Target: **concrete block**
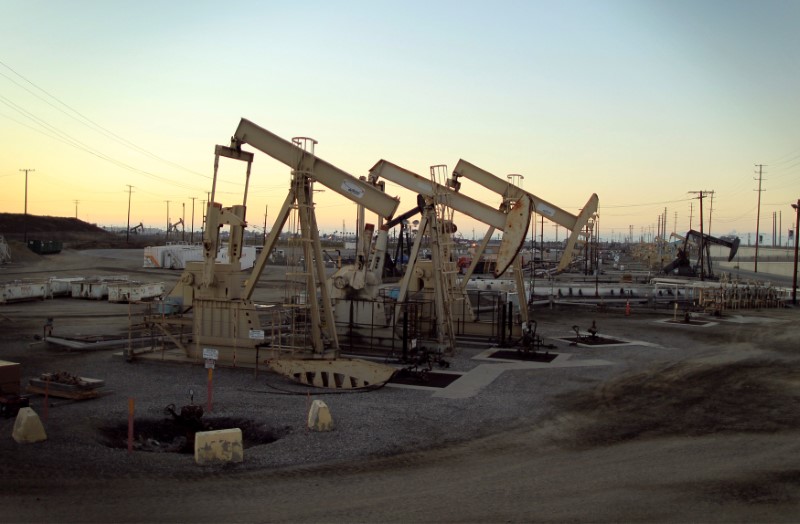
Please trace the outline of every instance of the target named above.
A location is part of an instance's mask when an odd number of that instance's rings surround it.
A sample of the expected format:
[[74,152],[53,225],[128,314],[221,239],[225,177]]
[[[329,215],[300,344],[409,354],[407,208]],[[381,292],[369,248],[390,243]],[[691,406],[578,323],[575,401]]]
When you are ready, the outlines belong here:
[[9,394],[20,395],[20,382],[16,381],[14,382],[0,382],[0,394]]
[[19,443],[32,443],[44,441],[47,437],[42,423],[37,413],[31,407],[24,407],[19,410],[12,433],[12,438]]
[[20,365],[17,363],[1,360],[0,361],[0,392],[7,394],[20,394],[20,380],[21,376]]
[[330,431],[334,429],[334,424],[328,407],[324,401],[320,400],[314,400],[309,411],[308,418],[308,428],[315,431]]
[[194,452],[195,462],[201,465],[230,462],[243,462],[243,456],[242,431],[238,428],[200,432],[195,433],[195,443]]

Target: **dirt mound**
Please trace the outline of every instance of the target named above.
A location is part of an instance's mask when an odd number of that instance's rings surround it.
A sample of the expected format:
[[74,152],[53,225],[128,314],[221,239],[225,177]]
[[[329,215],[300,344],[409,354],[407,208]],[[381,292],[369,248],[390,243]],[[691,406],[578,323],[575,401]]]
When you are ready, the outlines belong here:
[[142,247],[146,245],[152,245],[156,239],[145,237],[141,235],[131,235],[126,243],[125,235],[116,234],[97,226],[75,218],[65,217],[42,216],[6,213],[0,213],[0,234],[4,235],[10,246],[14,240],[23,243],[27,233],[28,240],[52,240],[64,242],[64,248],[81,249],[93,249],[127,247]]
[[90,224],[75,218],[30,215],[7,213],[0,213],[0,231],[7,239],[23,240],[26,232],[29,239],[62,240],[60,241],[71,240],[76,236],[85,237],[89,235],[97,237],[113,236],[112,234],[94,224]]
[[8,240],[9,253],[11,257],[11,263],[17,264],[20,263],[26,263],[35,262],[41,260],[42,256],[30,250],[22,241]]
[[570,422],[576,426],[574,431],[565,432],[576,447],[607,445],[637,439],[662,436],[698,436],[727,432],[746,432],[769,433],[800,428],[800,411],[796,408],[800,397],[800,367],[796,362],[751,360],[715,365],[686,362],[621,377],[604,384],[595,391],[574,393],[560,397],[558,405],[570,414],[560,418],[560,423]]

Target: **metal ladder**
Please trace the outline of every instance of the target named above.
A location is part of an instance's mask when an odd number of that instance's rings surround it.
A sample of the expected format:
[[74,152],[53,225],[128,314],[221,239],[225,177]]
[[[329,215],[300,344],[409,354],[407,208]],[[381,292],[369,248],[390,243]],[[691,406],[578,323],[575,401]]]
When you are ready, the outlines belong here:
[[[453,210],[446,203],[447,195],[437,192],[434,188],[434,212],[432,213],[430,227],[431,250],[435,288],[436,313],[439,320],[438,342],[445,352],[455,353],[455,333],[453,321],[453,306],[459,303],[454,292],[457,286],[457,266],[451,255],[454,250],[451,230],[452,226]],[[430,176],[435,188],[443,186],[448,175],[446,165],[435,165],[430,167]]]
[[[325,284],[325,275],[313,200],[313,187],[314,179],[311,172],[295,169],[292,172],[292,186],[297,199],[293,205],[293,214],[296,218],[292,228],[295,237],[294,246],[300,245],[303,256],[303,270],[287,272],[287,277],[301,277],[305,284],[306,295],[303,301],[301,292],[287,298],[292,312],[291,331],[292,346],[296,346],[298,340],[303,345],[298,348],[302,350],[310,345],[315,354],[331,353],[338,355],[338,341],[336,336],[332,308]],[[297,146],[301,156],[307,154],[314,155],[314,147],[318,141],[305,137],[297,137],[292,139],[293,144]],[[318,302],[317,291],[322,295],[322,300]],[[296,163],[298,166],[302,164],[299,158]]]

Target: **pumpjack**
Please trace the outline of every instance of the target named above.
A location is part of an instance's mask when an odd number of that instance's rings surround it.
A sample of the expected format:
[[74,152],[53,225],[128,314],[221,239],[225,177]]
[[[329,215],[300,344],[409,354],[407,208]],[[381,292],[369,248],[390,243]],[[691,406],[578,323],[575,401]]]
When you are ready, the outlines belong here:
[[[449,179],[445,165],[431,166],[430,180],[390,162],[381,159],[370,171],[367,181],[378,185],[383,178],[417,193],[416,207],[376,227],[367,224],[359,238],[356,254],[356,264],[344,266],[329,281],[338,325],[351,339],[360,327],[367,331],[372,340],[382,338],[377,333],[399,325],[411,292],[422,292],[434,308],[424,314],[436,321],[436,339],[431,346],[437,354],[453,354],[455,341],[453,323],[457,322],[470,334],[485,334],[483,325],[475,322],[475,316],[467,294],[467,282],[475,264],[468,269],[467,275],[461,275],[452,256],[453,211],[461,213],[490,226],[474,258],[478,259],[496,230],[503,231],[503,236],[494,270],[495,276],[500,276],[513,264],[514,283],[519,296],[524,296],[520,250],[526,236],[532,212],[538,202],[539,212],[573,231],[562,268],[570,262],[572,249],[597,210],[598,195],[592,195],[579,216],[575,216],[462,160]],[[419,227],[399,286],[394,309],[377,300],[386,249],[386,234],[391,228],[408,220],[416,214],[420,215]],[[498,209],[460,193],[459,175],[474,180],[503,196],[503,201]],[[522,334],[533,324],[524,305],[519,311]],[[420,249],[423,236],[431,241],[430,259],[422,259]],[[370,244],[374,233],[376,237],[375,245]]]
[[[418,193],[418,205],[421,216],[419,228],[398,293],[395,319],[399,319],[401,306],[408,300],[410,290],[418,286],[422,290],[427,288],[425,281],[430,284],[434,309],[431,316],[435,318],[437,339],[434,345],[437,353],[452,354],[455,350],[455,332],[453,323],[456,319],[474,326],[475,317],[466,290],[459,284],[457,263],[453,258],[452,234],[455,229],[452,212],[457,211],[504,232],[497,264],[498,275],[504,272],[514,261],[525,239],[529,224],[532,204],[528,197],[521,198],[504,212],[457,192],[446,185],[446,165],[431,166],[430,179],[426,179],[391,162],[381,160],[370,169],[370,179],[376,181],[383,178]],[[421,241],[426,234],[431,242],[431,260],[420,260]]]
[[[592,194],[577,216],[517,186],[499,178],[491,173],[461,158],[453,171],[450,185],[458,190],[461,184],[458,178],[462,177],[473,181],[503,197],[505,205],[527,198],[531,200],[534,212],[567,229],[571,232],[566,242],[566,247],[555,272],[559,273],[567,269],[573,258],[573,254],[577,244],[588,242],[588,236],[584,228],[592,224],[598,209],[599,198],[596,194]],[[489,229],[481,245],[484,249],[494,231]],[[466,275],[471,275],[479,258],[476,256]]]
[[[278,355],[267,362],[272,369],[308,385],[336,388],[366,387],[384,382],[395,372],[394,368],[361,360],[341,358],[330,297],[325,282],[325,271],[313,199],[313,186],[316,181],[381,217],[391,217],[399,204],[399,200],[317,157],[314,152],[315,140],[305,137],[294,138],[291,142],[283,139],[247,120],[242,118],[229,146],[217,145],[215,149],[214,175],[203,237],[203,262],[190,262],[175,288],[169,293],[168,298],[182,305],[183,316],[165,316],[149,320],[192,359],[201,360],[205,348],[216,349],[220,364],[258,364],[259,349],[264,348]],[[310,347],[290,347],[280,342],[264,341],[257,305],[251,300],[253,292],[292,210],[297,212],[306,264],[302,273],[306,286],[307,329],[310,333]],[[292,171],[291,187],[248,279],[240,270],[239,263],[244,242],[247,197],[253,154],[241,148],[250,145],[290,167]],[[215,201],[217,176],[220,157],[246,163],[246,174],[242,204],[225,207]],[[229,264],[215,261],[220,242],[220,229],[229,225]],[[192,343],[186,343],[182,335],[187,324],[191,329]]]
[[[679,276],[695,277],[700,276],[702,280],[706,278],[715,279],[712,267],[712,262],[709,249],[712,244],[729,248],[728,263],[736,256],[741,239],[736,237],[731,241],[715,237],[692,229],[687,232],[684,238],[683,248],[679,248],[675,260],[663,268],[663,273],[670,274],[677,272]],[[692,248],[696,249],[696,262],[692,262],[691,254]]]

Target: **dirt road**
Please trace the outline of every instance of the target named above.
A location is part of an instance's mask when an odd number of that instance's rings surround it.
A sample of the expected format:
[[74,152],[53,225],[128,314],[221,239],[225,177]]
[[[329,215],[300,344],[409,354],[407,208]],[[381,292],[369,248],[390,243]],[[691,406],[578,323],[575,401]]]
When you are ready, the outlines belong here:
[[280,522],[414,522],[609,522],[632,521],[659,522],[797,522],[800,488],[797,432],[774,435],[711,435],[697,438],[671,437],[579,450],[561,448],[535,428],[522,428],[456,446],[378,460],[239,475],[234,472],[178,478],[84,478],[74,472],[54,471],[10,480],[14,489],[3,493],[4,522]]

